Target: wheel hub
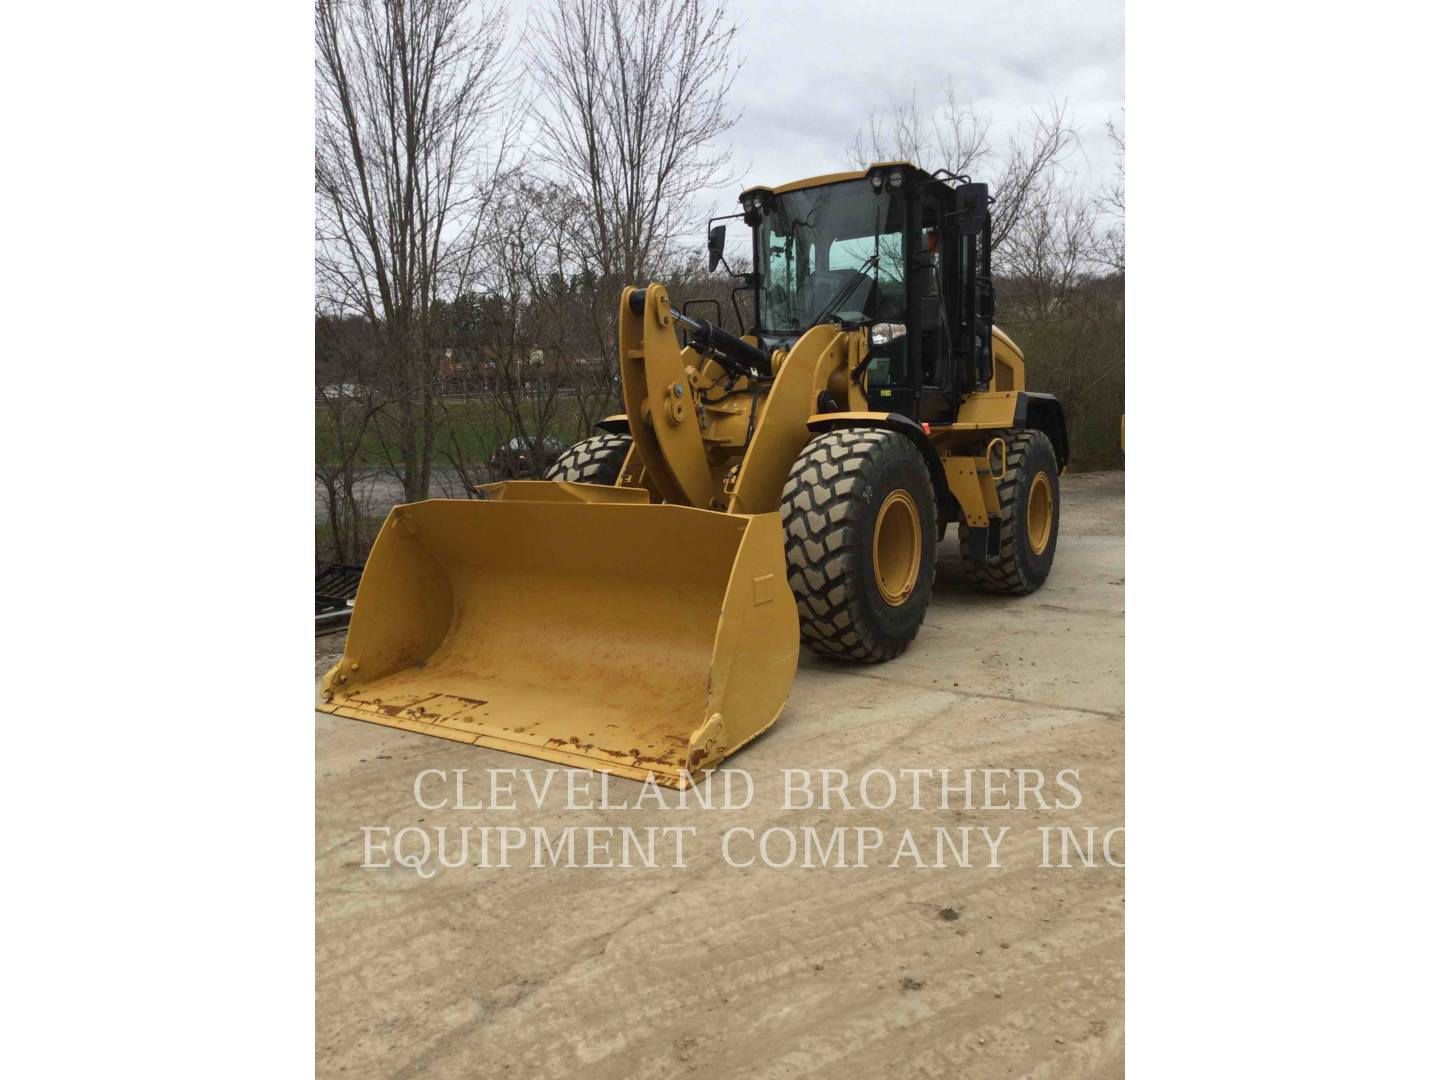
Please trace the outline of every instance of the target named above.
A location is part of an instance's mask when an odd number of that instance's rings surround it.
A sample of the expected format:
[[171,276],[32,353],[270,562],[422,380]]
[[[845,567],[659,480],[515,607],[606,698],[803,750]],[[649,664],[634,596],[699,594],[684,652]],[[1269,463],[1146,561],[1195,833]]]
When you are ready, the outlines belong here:
[[1042,471],[1035,474],[1030,489],[1027,505],[1027,537],[1031,552],[1037,555],[1043,554],[1048,546],[1053,526],[1054,495],[1049,474]]
[[918,508],[909,492],[902,488],[890,493],[883,502],[876,519],[872,552],[875,577],[881,596],[888,605],[899,606],[911,595],[917,580],[921,561],[921,534]]

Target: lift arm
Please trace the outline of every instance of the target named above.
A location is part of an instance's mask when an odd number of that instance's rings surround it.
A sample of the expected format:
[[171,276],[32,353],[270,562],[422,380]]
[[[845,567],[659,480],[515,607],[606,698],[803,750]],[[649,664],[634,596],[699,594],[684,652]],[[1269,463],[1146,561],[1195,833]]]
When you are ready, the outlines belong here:
[[[663,286],[652,284],[647,289],[627,288],[622,295],[619,319],[622,381],[628,425],[641,463],[664,501],[743,514],[775,512],[788,471],[811,434],[806,423],[823,398],[842,408],[864,408],[864,391],[848,376],[865,355],[865,332],[825,323],[808,330],[788,352],[770,353],[703,320],[692,319],[672,309]],[[748,408],[712,409],[702,424],[704,405],[721,381],[742,386]],[[691,330],[693,347],[682,349],[676,337],[677,324]]]

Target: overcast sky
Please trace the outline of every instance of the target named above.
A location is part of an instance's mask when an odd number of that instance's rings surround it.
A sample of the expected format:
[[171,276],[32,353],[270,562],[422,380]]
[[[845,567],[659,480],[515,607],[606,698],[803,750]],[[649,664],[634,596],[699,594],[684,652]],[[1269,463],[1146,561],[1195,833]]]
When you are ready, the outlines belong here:
[[[738,52],[744,63],[730,99],[739,121],[724,137],[732,151],[732,181],[697,200],[696,217],[732,213],[740,189],[750,184],[774,184],[850,168],[848,149],[872,112],[884,115],[913,96],[922,115],[938,112],[948,81],[960,100],[991,121],[989,140],[999,151],[1035,110],[1047,110],[1052,99],[1067,106],[1081,144],[1064,164],[1081,184],[1095,189],[1113,174],[1116,160],[1106,134],[1107,118],[1124,127],[1124,0],[912,0],[882,4],[872,0],[724,0],[740,26]],[[512,17],[517,31],[531,7],[551,0],[513,0]],[[941,162],[920,160],[917,164],[935,169]],[[993,180],[976,168],[975,180]]]
[[922,111],[939,107],[947,78],[952,80],[959,97],[993,119],[991,139],[999,144],[1033,109],[1046,107],[1051,97],[1068,102],[1082,137],[1082,149],[1067,163],[1082,177],[1108,175],[1114,161],[1104,132],[1107,117],[1123,127],[1124,28],[1122,0],[912,0],[908,3],[877,3],[860,0],[731,0],[730,6],[740,20],[745,64],[733,96],[742,117],[730,134],[741,182],[774,184],[848,167],[846,150],[870,113],[883,112],[914,94]]

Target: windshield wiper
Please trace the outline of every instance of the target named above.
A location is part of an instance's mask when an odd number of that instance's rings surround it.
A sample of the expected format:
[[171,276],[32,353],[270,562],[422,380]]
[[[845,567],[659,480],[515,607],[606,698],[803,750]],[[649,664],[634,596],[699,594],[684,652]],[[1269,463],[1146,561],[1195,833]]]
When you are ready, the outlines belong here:
[[805,329],[802,334],[813,328],[826,318],[855,291],[861,282],[867,280],[865,275],[868,270],[878,268],[878,255],[871,255],[855,271],[855,275],[848,284],[833,296]]

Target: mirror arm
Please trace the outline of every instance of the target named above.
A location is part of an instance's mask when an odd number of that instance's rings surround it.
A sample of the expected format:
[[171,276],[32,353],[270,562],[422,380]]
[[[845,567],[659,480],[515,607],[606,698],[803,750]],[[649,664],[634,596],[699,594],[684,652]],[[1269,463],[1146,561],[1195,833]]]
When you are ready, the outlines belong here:
[[723,267],[729,277],[736,278],[742,278],[748,276],[735,273],[729,266],[724,256],[723,249],[723,236],[722,245],[718,251],[709,247],[708,241],[712,238],[717,222],[743,218],[744,214],[732,214],[711,218],[707,227],[707,246],[710,255],[713,260],[710,269],[712,273],[716,262]]

